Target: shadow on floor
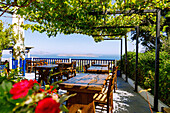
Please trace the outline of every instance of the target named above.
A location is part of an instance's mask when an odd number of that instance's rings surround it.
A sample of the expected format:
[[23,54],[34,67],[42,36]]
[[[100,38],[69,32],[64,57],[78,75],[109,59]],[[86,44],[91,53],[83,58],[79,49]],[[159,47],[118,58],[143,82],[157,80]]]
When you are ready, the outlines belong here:
[[118,84],[117,82],[118,86],[118,91],[117,89],[115,94],[114,92],[113,103],[114,101],[114,113],[151,113],[151,111],[150,111],[148,103],[137,93],[133,91],[135,90],[126,82],[122,79],[123,78],[118,77]]

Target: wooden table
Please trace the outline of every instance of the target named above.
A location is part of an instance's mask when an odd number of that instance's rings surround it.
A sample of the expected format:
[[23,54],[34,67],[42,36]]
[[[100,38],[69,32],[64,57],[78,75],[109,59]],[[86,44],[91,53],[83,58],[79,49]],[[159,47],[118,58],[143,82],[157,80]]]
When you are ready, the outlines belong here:
[[90,73],[102,73],[100,74],[104,73],[108,73],[109,75],[109,69],[107,65],[107,67],[103,66],[92,66],[86,69],[88,70],[85,72]]
[[[55,69],[59,66],[57,64],[53,65],[54,64],[47,64],[49,65],[35,66],[35,79],[36,81],[36,77],[37,73],[36,73],[38,69],[39,73],[39,77],[38,82],[40,83],[42,81],[45,81],[46,85],[47,83],[48,77],[51,69]],[[43,82],[43,83],[44,83],[45,82]]]
[[108,67],[109,64],[103,64],[97,63],[99,64],[92,64],[92,66],[99,66],[104,67]]
[[107,74],[97,74],[81,73],[82,74],[78,74],[74,77],[64,82],[59,84],[60,88],[64,90],[66,90],[71,94],[77,93],[76,96],[70,97],[68,101],[67,108],[69,109],[69,113],[76,113],[77,111],[81,111],[83,113],[95,113],[95,107],[93,99],[94,94],[100,92],[101,92],[103,87],[106,82],[106,78],[107,79],[109,75]]

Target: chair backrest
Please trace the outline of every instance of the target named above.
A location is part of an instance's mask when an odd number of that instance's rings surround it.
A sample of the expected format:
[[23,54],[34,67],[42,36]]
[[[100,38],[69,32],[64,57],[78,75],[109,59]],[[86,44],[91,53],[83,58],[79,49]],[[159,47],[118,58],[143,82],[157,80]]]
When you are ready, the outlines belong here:
[[62,63],[60,64],[58,64],[57,70],[58,72],[61,71],[59,72],[63,71],[64,67],[64,64]]
[[72,68],[75,69],[76,69],[76,61],[72,61]]
[[32,61],[33,60],[26,60],[26,64],[29,65],[31,65]]
[[113,73],[116,69],[115,65],[113,63],[113,67],[112,71]]
[[42,66],[43,65],[47,65],[49,63],[43,60],[41,60],[36,64]]
[[109,107],[113,100],[113,94],[114,86],[115,78],[115,74],[111,76],[113,76],[113,78],[110,78],[109,81],[108,89],[107,94],[107,113],[109,113]]
[[54,62],[57,64],[63,62],[61,61],[63,60],[58,60]]
[[116,70],[115,72],[109,80],[109,84],[108,88],[110,88],[110,92],[109,93],[112,91],[113,91],[115,79],[117,75]]
[[112,74],[112,78],[109,79],[109,83],[107,95],[107,112],[109,113],[109,107],[113,100],[113,92],[115,85],[114,86],[115,82],[116,72],[113,76]]
[[58,59],[56,62],[55,60],[55,64],[58,64],[59,63]]
[[109,61],[108,66],[108,75],[110,70],[110,65],[111,63]]
[[116,79],[117,77],[118,65],[115,69],[114,74],[115,72]]
[[84,72],[87,72],[87,70],[90,66],[90,64],[86,64],[88,65],[84,65],[83,68]]
[[93,65],[94,63],[95,65],[95,62],[91,62],[92,67]]

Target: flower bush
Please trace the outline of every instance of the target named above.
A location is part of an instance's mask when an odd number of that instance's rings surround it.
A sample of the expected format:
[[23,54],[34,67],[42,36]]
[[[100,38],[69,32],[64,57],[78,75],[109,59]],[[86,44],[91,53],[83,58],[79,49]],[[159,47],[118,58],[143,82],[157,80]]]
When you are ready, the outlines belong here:
[[[73,95],[68,95],[70,96],[65,95],[61,95],[57,94],[58,85],[58,82],[54,83],[51,85],[46,85],[45,89],[41,88],[41,85],[35,80],[30,80],[24,79],[18,82],[14,83],[6,79],[4,79],[0,85],[0,105],[1,103],[0,109],[0,113],[13,113],[11,112],[20,113],[34,113],[32,112],[39,113],[58,113],[63,111],[68,112],[68,110],[64,104],[63,104],[65,100],[66,100],[71,96],[75,96]],[[0,77],[1,79],[1,75]]]

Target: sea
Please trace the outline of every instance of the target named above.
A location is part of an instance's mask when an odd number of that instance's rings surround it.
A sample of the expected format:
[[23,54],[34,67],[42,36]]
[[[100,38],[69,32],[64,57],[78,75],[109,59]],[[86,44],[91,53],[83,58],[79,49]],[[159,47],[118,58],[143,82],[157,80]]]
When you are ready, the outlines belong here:
[[[90,54],[84,55],[62,55],[50,54],[46,55],[48,54],[42,55],[38,55],[35,54],[31,55],[31,57],[40,58],[64,58],[79,59],[100,59],[115,60],[120,60],[120,55],[95,55],[97,54],[93,55],[88,55]],[[5,54],[1,57],[4,58],[6,58],[4,59],[12,57],[11,54]],[[26,57],[27,59],[27,56]]]

